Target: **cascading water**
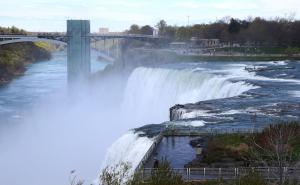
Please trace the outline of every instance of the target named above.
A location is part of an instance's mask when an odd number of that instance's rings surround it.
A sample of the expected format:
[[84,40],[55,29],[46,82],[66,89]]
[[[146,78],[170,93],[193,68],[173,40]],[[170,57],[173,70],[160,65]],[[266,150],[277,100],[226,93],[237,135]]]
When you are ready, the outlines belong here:
[[[139,126],[150,123],[160,123],[169,119],[169,108],[175,104],[192,103],[205,100],[231,97],[239,95],[246,91],[257,87],[242,81],[236,82],[231,82],[230,79],[233,78],[229,75],[218,75],[206,72],[189,69],[180,70],[160,68],[149,68],[141,67],[134,70],[129,77],[126,87],[121,107],[122,117],[126,118],[128,122],[136,124]],[[138,135],[131,132],[129,132],[120,138],[109,148],[104,165],[103,166],[115,165],[121,161],[131,163],[133,170],[137,165],[150,146],[152,140],[145,137],[140,139]],[[199,126],[204,124],[196,124]]]
[[[71,170],[76,169],[78,176],[88,181],[96,176],[102,161],[104,159],[103,167],[121,162],[129,162],[134,169],[153,141],[145,137],[141,137],[130,131],[118,139],[118,137],[129,129],[141,126],[150,123],[159,123],[168,119],[168,109],[176,103],[185,103],[216,98],[234,96],[254,87],[243,82],[230,82],[230,75],[216,75],[211,73],[189,69],[181,70],[154,68],[138,68],[134,70],[127,80],[123,90],[124,78],[117,76],[107,77],[99,81],[99,85],[93,84],[91,88],[87,89],[80,88],[68,93],[60,89],[65,78],[58,74],[56,67],[65,68],[65,59],[54,57],[53,61],[41,63],[32,67],[25,76],[12,82],[7,88],[1,89],[0,98],[3,102],[4,108],[15,107],[12,115],[17,114],[11,119],[19,124],[7,124],[0,114],[0,145],[3,149],[0,153],[0,179],[5,184],[30,184],[34,185],[43,184],[47,185],[58,184],[67,184],[68,176]],[[27,106],[26,102],[18,104],[27,98],[30,103],[32,98],[40,97],[40,99],[29,108],[25,110],[20,107]],[[16,103],[5,103],[7,99],[16,101]],[[49,88],[54,90],[47,94],[44,90]],[[193,123],[192,125],[202,125],[202,123]],[[105,151],[108,147],[107,157],[105,157]],[[42,99],[40,95],[46,95]],[[116,142],[109,147],[114,140]],[[48,74],[44,72],[50,70]],[[24,111],[19,113],[19,109]]]
[[128,115],[135,115],[131,121],[144,124],[147,123],[160,123],[168,120],[169,112],[169,108],[175,104],[194,103],[199,101],[231,97],[239,95],[244,92],[249,90],[255,88],[253,85],[242,82],[230,82],[230,76],[212,74],[207,72],[200,71],[196,71],[189,69],[180,70],[157,68],[150,68],[140,67],[133,71],[128,80],[124,96],[124,100],[122,106],[122,112]]

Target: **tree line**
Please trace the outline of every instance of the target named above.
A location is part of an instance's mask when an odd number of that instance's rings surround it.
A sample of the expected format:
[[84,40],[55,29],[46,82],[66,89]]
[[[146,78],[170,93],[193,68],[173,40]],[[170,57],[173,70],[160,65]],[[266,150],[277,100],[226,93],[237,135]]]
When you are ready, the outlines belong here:
[[6,34],[8,35],[13,34],[26,35],[27,33],[25,30],[17,28],[18,27],[13,26],[11,27],[0,27],[0,34]]
[[157,23],[154,27],[147,25],[141,27],[135,24],[131,26],[127,32],[131,34],[143,34],[152,35],[154,30],[157,29],[158,35],[166,37],[173,41],[189,41],[193,37],[208,39],[220,39],[221,42],[235,43],[252,45],[265,46],[294,47],[300,47],[300,20],[296,20],[292,18],[283,18],[267,19],[259,17],[240,20],[242,19],[232,18],[224,18],[211,23],[203,24],[196,24],[189,26],[184,26],[168,25],[166,21],[162,20]]

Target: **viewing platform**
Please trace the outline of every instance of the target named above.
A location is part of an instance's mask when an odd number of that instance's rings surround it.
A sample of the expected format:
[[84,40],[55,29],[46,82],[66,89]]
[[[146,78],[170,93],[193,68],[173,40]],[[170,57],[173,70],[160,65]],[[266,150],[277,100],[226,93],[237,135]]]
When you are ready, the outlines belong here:
[[[212,180],[235,180],[252,172],[260,174],[265,180],[269,181],[278,180],[279,167],[246,167],[242,166],[222,167],[213,167],[209,166],[205,167],[189,167],[188,165],[191,161],[199,156],[197,149],[191,145],[191,141],[198,138],[211,138],[220,135],[220,136],[228,134],[238,134],[242,135],[244,134],[261,133],[263,129],[258,128],[256,129],[241,128],[233,129],[211,129],[207,130],[203,129],[198,130],[186,128],[187,129],[175,129],[171,127],[167,127],[167,129],[159,134],[155,139],[152,145],[146,153],[144,157],[141,161],[135,172],[140,174],[142,179],[145,181],[150,177],[153,171],[156,170],[155,164],[165,160],[169,162],[174,172],[182,176],[183,180],[190,182]],[[300,172],[300,167],[284,167],[283,169],[284,179],[296,179],[300,180],[299,176]]]

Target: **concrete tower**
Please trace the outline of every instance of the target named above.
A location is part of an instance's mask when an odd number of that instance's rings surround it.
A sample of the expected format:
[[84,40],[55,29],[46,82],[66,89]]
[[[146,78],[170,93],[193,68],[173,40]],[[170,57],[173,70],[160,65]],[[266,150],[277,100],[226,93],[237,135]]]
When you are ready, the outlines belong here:
[[89,20],[67,20],[67,33],[68,39],[67,64],[68,78],[68,82],[74,82],[83,81],[87,79],[89,77],[91,68],[90,59],[90,39],[88,35],[90,34],[90,24]]

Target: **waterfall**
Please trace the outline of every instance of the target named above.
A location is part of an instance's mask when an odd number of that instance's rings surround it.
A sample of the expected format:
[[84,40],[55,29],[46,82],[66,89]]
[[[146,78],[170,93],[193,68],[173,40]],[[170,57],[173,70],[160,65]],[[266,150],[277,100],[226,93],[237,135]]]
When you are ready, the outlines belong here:
[[177,104],[193,103],[206,100],[224,98],[236,96],[255,87],[242,81],[236,82],[230,82],[230,75],[218,75],[202,71],[197,71],[190,69],[181,70],[157,68],[150,68],[140,67],[133,71],[128,80],[124,95],[122,106],[122,112],[127,115],[135,115],[131,119],[131,121],[141,124],[154,123],[160,123],[169,119],[169,108]]
[[[176,70],[178,69],[151,68],[139,67],[132,72],[128,79],[121,107],[121,116],[132,124],[139,126],[150,123],[160,123],[169,119],[169,108],[175,104],[194,103],[199,101],[231,97],[239,95],[246,91],[256,88],[256,87],[243,81],[233,82],[229,80],[233,77],[229,75],[217,75],[212,73],[201,71],[197,71],[190,69]],[[108,150],[105,162],[103,166],[107,166],[114,165],[119,162],[128,162],[132,165],[132,169],[134,169],[148,149],[153,141],[146,137],[140,137],[136,134],[129,132],[118,139]],[[197,126],[203,125],[203,123],[191,123],[192,125]]]

